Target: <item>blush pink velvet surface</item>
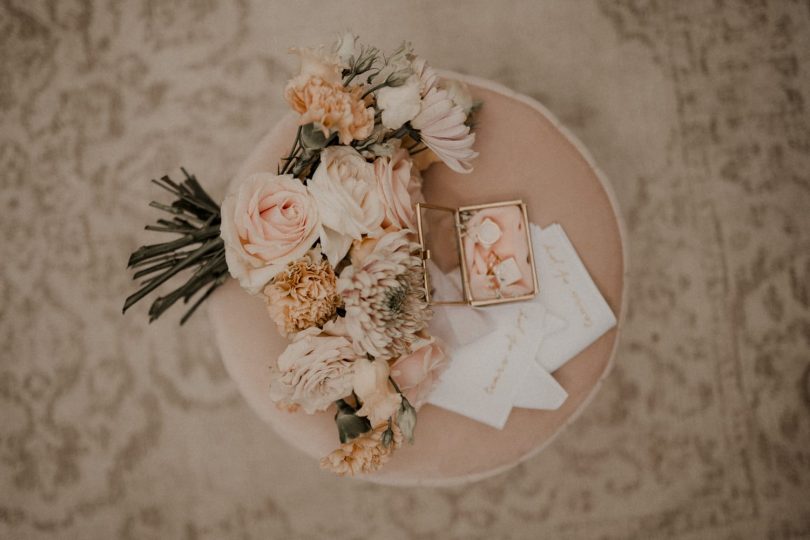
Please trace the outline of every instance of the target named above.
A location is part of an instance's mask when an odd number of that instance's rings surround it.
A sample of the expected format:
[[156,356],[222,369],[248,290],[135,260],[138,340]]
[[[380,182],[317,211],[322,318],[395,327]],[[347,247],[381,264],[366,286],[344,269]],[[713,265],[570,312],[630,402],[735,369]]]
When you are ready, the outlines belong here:
[[[514,409],[503,431],[427,404],[419,413],[415,445],[404,445],[379,473],[358,478],[391,485],[448,485],[477,480],[501,472],[540,451],[586,406],[610,369],[625,309],[625,261],[623,229],[611,188],[585,151],[540,104],[494,83],[444,72],[447,77],[462,79],[469,83],[474,97],[485,102],[477,123],[476,149],[481,153],[471,175],[456,174],[441,164],[435,164],[425,173],[424,194],[429,203],[454,207],[522,198],[527,205],[530,220],[543,227],[555,222],[561,224],[609,305],[617,315],[620,323],[553,374],[570,396],[557,411]],[[279,411],[269,397],[270,365],[286,347],[288,341],[279,335],[262,302],[246,293],[231,279],[210,300],[209,311],[225,367],[252,408],[289,443],[317,460],[338,446],[332,411],[311,415]],[[286,116],[260,142],[234,178],[234,182],[253,172],[275,169],[277,160],[288,150],[296,130],[293,116]]]

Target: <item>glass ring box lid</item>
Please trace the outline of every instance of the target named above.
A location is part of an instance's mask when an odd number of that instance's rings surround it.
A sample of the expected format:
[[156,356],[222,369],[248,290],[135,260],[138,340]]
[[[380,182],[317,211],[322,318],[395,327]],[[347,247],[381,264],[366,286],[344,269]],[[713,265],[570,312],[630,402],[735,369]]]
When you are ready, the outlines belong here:
[[453,208],[423,203],[417,203],[417,222],[418,238],[422,251],[427,302],[434,305],[461,305],[480,306],[532,299],[538,292],[538,282],[529,231],[529,224],[526,206],[521,200],[510,201]]

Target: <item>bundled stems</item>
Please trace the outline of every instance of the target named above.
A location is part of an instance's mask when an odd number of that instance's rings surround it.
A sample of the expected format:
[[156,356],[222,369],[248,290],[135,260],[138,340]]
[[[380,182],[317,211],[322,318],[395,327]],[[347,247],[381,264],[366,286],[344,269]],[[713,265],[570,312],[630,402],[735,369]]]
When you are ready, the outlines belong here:
[[124,312],[178,274],[187,270],[194,271],[185,283],[169,293],[154,300],[149,310],[150,323],[160,317],[168,308],[181,299],[187,304],[200,291],[205,290],[193,303],[181,319],[180,324],[184,324],[206,298],[226,280],[228,274],[224,243],[220,236],[221,215],[219,206],[205,191],[194,176],[181,169],[186,179],[178,185],[167,176],[152,182],[175,195],[175,200],[169,205],[153,202],[149,205],[172,215],[171,219],[158,219],[155,225],[145,226],[146,230],[180,235],[180,237],[166,242],[142,246],[129,257],[128,268],[139,268],[134,275],[134,279],[147,278],[138,290],[127,298],[123,307]]

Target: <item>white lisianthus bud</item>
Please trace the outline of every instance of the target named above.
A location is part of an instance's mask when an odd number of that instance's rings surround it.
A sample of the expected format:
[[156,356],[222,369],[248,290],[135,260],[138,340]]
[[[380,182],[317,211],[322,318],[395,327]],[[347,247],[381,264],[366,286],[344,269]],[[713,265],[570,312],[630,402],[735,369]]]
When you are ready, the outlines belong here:
[[420,112],[421,102],[420,79],[415,75],[411,75],[402,85],[394,87],[383,87],[377,91],[377,104],[382,113],[382,124],[389,129],[395,130],[414,118]]
[[346,31],[339,36],[333,48],[334,51],[339,60],[341,65],[345,67],[348,66],[349,59],[354,55],[358,36],[351,32]]

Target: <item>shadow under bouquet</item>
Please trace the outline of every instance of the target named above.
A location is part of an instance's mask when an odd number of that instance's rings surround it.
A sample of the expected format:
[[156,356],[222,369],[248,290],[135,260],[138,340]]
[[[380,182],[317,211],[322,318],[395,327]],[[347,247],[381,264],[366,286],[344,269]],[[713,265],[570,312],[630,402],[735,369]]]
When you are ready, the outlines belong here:
[[274,376],[268,392],[279,408],[311,414],[335,407],[336,449],[320,461],[322,467],[343,476],[377,471],[405,440],[413,443],[417,412],[447,362],[440,343],[427,332],[432,311],[426,296],[422,250],[416,235],[416,203],[422,201],[420,172],[437,161],[460,173],[470,172],[474,139],[472,117],[477,107],[462,83],[444,80],[406,44],[386,56],[374,47],[360,45],[355,35],[343,35],[330,47],[293,49],[301,61],[300,72],[285,85],[284,98],[298,117],[298,130],[287,155],[280,159],[277,169],[236,179],[221,205],[217,205],[191,174],[178,184],[167,177],[155,182],[177,197],[170,205],[151,203],[170,215],[146,229],[181,235],[172,241],[140,247],[129,259],[136,279],[145,278],[140,289],[125,301],[124,311],[181,272],[192,271],[186,282],[153,302],[148,314],[153,321],[178,300],[192,303],[182,322],[230,275],[247,291],[264,299],[269,317],[290,343],[278,359],[267,359]]

